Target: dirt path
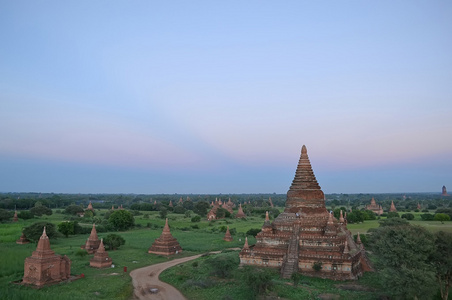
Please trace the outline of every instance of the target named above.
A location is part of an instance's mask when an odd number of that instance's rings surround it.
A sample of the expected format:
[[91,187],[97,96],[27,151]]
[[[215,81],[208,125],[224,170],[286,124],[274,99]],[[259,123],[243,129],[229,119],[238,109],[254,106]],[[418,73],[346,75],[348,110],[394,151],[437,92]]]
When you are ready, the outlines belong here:
[[[131,271],[130,274],[134,288],[134,299],[141,299],[164,300],[187,300],[177,289],[170,285],[159,280],[159,276],[161,272],[170,267],[172,267],[178,264],[193,260],[201,256],[202,254],[193,256],[176,259],[174,260],[145,267]],[[152,288],[158,289],[158,293],[150,293]]]

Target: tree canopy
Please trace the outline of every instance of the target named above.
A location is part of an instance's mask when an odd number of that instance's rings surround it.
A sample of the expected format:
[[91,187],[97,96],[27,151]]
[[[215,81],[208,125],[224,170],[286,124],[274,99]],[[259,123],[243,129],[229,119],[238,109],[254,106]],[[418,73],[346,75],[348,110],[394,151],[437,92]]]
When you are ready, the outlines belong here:
[[108,222],[117,230],[126,230],[134,226],[134,220],[135,222],[133,215],[129,211],[123,210],[117,210],[112,213],[108,219]]

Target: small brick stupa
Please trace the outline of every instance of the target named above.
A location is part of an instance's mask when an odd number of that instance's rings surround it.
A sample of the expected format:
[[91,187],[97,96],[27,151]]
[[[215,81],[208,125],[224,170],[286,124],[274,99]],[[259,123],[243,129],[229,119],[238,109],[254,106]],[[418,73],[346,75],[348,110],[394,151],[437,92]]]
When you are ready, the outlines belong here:
[[32,256],[25,259],[24,270],[23,284],[28,284],[40,287],[60,282],[69,279],[70,275],[71,262],[67,256],[56,255],[50,248],[50,242],[44,227],[43,233],[38,242],[37,249],[32,254]]
[[18,222],[18,216],[17,211],[16,209],[13,217],[13,221],[12,219],[13,222]]
[[94,213],[94,209],[92,205],[92,204],[91,200],[90,202],[85,210],[85,211],[90,210]]
[[103,243],[103,239],[101,239],[100,244],[92,259],[90,261],[90,266],[96,268],[104,268],[111,267],[112,263],[112,259],[108,256],[108,252],[105,251],[105,248]]
[[395,206],[393,201],[392,200],[391,205],[389,211],[390,212],[397,212],[397,210]]
[[166,222],[160,237],[156,239],[147,252],[160,255],[168,255],[177,254],[182,252],[182,248],[176,238],[173,237],[170,231],[168,224],[168,219],[166,219]]
[[18,240],[16,240],[16,244],[26,244],[30,243],[28,239],[26,237],[24,233],[22,231],[22,234]]
[[82,245],[81,248],[86,250],[89,254],[95,253],[97,250],[100,244],[100,240],[99,240],[95,226],[95,224],[93,224],[93,229],[92,227],[91,233],[85,244],[86,245]]
[[[365,254],[364,249],[356,244],[350,232],[347,228],[344,216],[337,220],[327,210],[325,206],[324,194],[319,185],[313,172],[305,146],[303,146],[294,179],[288,192],[285,210],[271,224],[267,212],[265,221],[261,230],[256,237],[256,244],[248,247],[247,240],[239,256],[241,265],[251,265],[265,267],[279,268],[283,278],[290,278],[292,274],[300,272],[304,275],[339,280],[357,279],[366,270],[370,270],[370,266]],[[321,262],[322,268],[318,271],[313,268]]]
[[227,230],[223,239],[224,240],[229,242],[233,241],[233,239],[232,235],[231,235],[229,230],[229,226],[227,226]]
[[246,218],[246,216],[244,212],[243,211],[241,204],[239,204],[239,208],[237,214],[236,213],[236,218]]

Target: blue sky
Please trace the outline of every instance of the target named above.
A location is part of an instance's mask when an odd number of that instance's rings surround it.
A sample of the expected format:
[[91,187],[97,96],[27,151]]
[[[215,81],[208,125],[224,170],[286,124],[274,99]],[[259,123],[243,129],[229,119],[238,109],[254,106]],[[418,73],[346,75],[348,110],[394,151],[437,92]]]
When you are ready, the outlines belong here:
[[292,181],[302,145],[306,145],[318,181],[325,193],[433,192],[452,184],[452,34],[452,3],[448,1],[286,1],[277,3],[272,1],[174,1],[170,3],[151,1],[81,1],[67,2],[1,1],[0,6],[0,156],[0,191],[93,193],[285,193]]

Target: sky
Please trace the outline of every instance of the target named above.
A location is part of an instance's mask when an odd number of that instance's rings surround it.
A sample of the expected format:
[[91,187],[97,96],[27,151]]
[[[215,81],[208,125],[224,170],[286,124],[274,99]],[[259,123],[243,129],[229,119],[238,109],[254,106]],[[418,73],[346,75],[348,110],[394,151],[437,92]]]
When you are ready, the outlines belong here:
[[440,192],[443,185],[452,186],[452,1],[404,1],[53,1],[0,1],[0,192],[106,193],[227,193],[286,193],[294,176],[302,145],[306,145],[315,175],[324,193],[383,193]]

